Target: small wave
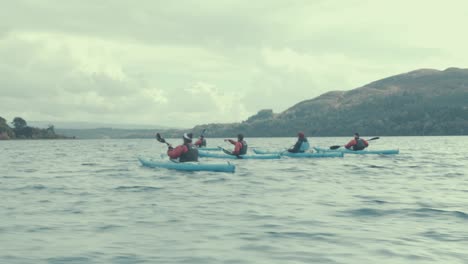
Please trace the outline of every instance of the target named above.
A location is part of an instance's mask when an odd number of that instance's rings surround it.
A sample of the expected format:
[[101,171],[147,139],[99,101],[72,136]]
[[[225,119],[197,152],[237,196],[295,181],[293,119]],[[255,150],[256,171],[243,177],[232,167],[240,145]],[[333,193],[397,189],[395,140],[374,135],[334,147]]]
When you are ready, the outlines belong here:
[[388,167],[375,165],[370,165],[369,168],[384,169],[386,169]]
[[354,197],[359,198],[365,200],[363,201],[367,203],[378,204],[386,204],[390,202],[388,202],[383,200],[377,199],[375,199],[375,197],[360,195],[354,195]]
[[240,250],[251,251],[259,252],[263,252],[274,251],[276,248],[272,246],[268,245],[258,245],[252,244],[254,245],[246,245],[239,247]]
[[229,237],[236,237],[243,240],[250,241],[257,241],[261,240],[261,238],[255,234],[244,232],[239,232],[237,233],[233,233],[229,234]]
[[81,214],[85,213],[81,210],[77,209],[66,209],[68,210],[63,210],[63,212],[65,212],[73,214]]
[[[113,263],[141,263],[146,262],[145,260],[137,256],[137,255],[130,254],[128,255],[122,255],[114,257],[113,256],[110,262]],[[189,263],[193,263],[191,262],[186,262]]]
[[282,225],[274,224],[265,224],[258,226],[259,228],[272,229],[278,228],[282,227]]
[[156,191],[164,189],[163,187],[144,186],[120,186],[114,189],[120,191],[141,192],[147,192]]
[[421,208],[416,210],[415,210],[413,214],[414,215],[422,217],[434,216],[443,215],[450,215],[454,216],[458,218],[464,219],[468,219],[468,214],[460,211],[450,211],[437,209],[429,208]]
[[93,259],[87,257],[83,257],[77,256],[75,257],[59,257],[51,258],[47,259],[48,263],[50,264],[54,264],[73,263],[92,263],[93,261]]
[[203,183],[216,183],[225,182],[228,180],[225,178],[218,178],[216,179],[204,180]]
[[5,179],[14,179],[19,177],[13,176],[0,176],[0,178]]
[[465,174],[463,173],[455,173],[451,172],[453,173],[447,173],[442,176],[449,177],[454,177],[465,176]]
[[386,257],[398,257],[410,260],[417,260],[415,261],[422,260],[430,260],[432,261],[435,260],[429,257],[420,255],[412,254],[407,254],[396,252],[392,250],[388,249],[383,249],[375,251],[378,253],[378,254],[383,255]]
[[265,232],[270,236],[276,238],[302,238],[306,238],[316,240],[330,240],[330,238],[332,238],[336,236],[335,234],[329,233],[320,233],[296,232]]
[[[411,166],[406,166],[406,168],[416,169],[421,168],[424,166],[414,165],[409,165]],[[403,169],[405,166],[402,166]]]
[[43,190],[48,189],[48,187],[44,185],[40,184],[35,184],[33,185],[29,185],[21,187],[19,187],[11,190],[17,191],[30,190]]
[[107,224],[109,225],[104,225],[96,227],[96,231],[107,231],[111,230],[112,231],[119,228],[123,227],[124,226],[117,225]]
[[32,227],[27,230],[27,232],[33,233],[38,232],[43,232],[57,230],[57,228],[55,227],[42,226],[38,226],[36,227]]
[[346,215],[356,217],[381,217],[394,214],[404,215],[408,215],[412,216],[425,218],[430,217],[435,217],[441,215],[450,215],[459,218],[464,219],[468,219],[468,214],[460,211],[448,211],[437,209],[430,208],[408,209],[391,210],[387,210],[368,208],[359,208],[361,209],[342,211]]
[[466,236],[454,237],[453,235],[441,233],[436,231],[428,231],[426,232],[420,233],[421,236],[427,237],[438,241],[449,242],[454,242],[467,241],[468,239],[468,237]]
[[388,203],[388,202],[381,200],[376,200],[378,199],[374,200],[369,200],[369,202],[379,204],[384,204]]
[[379,217],[393,214],[396,212],[393,210],[383,210],[368,208],[362,208],[354,210],[349,210],[342,212],[351,216],[360,217]]
[[83,163],[80,165],[85,166],[96,166],[99,164],[95,163]]

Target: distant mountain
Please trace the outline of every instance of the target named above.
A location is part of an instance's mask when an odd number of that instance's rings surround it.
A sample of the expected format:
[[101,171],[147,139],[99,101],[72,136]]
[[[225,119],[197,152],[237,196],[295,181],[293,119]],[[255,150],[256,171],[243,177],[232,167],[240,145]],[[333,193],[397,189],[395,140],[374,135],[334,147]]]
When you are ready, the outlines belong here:
[[114,138],[145,138],[154,137],[155,130],[172,130],[174,129],[162,126],[154,125],[123,124],[100,123],[86,122],[55,122],[31,121],[28,123],[38,127],[47,127],[52,124],[54,125],[55,129],[59,134],[80,139],[91,139]]
[[449,68],[443,71],[431,69],[422,69],[386,78],[349,91],[335,91],[326,93],[316,98],[300,102],[281,113],[276,114],[269,110],[264,110],[240,123],[222,124],[212,124],[196,126],[194,130],[199,131],[203,128],[207,128],[210,136],[228,136],[232,137],[241,132],[249,137],[270,136],[293,136],[299,131],[303,131],[312,136],[348,136],[355,132],[359,132],[364,135],[468,135],[468,69]]
[[124,129],[170,129],[172,128],[162,126],[154,125],[129,124],[125,124],[119,123],[120,124],[110,123],[86,122],[58,122],[36,121],[28,121],[28,125],[29,124],[35,127],[46,128],[52,124],[55,128],[64,129],[94,129],[101,128]]
[[55,129],[56,132],[69,137],[73,137],[79,139],[119,139],[126,138],[124,139],[137,138],[154,138],[156,132],[163,132],[164,136],[178,135],[180,136],[182,132],[177,129],[125,129],[103,128],[95,128],[91,129]]

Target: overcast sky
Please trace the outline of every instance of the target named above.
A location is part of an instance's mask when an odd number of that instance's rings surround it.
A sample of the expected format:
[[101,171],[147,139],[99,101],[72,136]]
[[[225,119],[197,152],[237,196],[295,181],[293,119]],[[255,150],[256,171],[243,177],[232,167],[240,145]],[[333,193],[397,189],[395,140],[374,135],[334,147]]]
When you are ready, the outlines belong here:
[[313,0],[293,1],[252,0],[172,1],[144,0],[133,1],[105,0],[17,0],[1,2],[0,15],[0,115],[9,121],[18,115],[28,121],[45,121],[50,122],[69,121],[140,124],[176,127],[191,127],[198,124],[236,122],[244,120],[261,109],[273,109],[276,114],[303,100],[310,99],[330,90],[350,90],[381,78],[421,68],[444,69],[448,67],[468,68],[468,1],[462,0],[429,1],[385,0]]

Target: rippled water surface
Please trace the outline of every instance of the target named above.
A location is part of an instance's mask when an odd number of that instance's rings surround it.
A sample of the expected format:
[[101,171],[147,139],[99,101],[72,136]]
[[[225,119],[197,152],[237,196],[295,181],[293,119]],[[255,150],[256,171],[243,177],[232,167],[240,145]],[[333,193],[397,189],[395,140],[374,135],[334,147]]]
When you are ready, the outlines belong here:
[[[260,160],[234,160],[236,173],[196,172],[182,172],[141,167],[136,156],[159,158],[166,146],[150,139],[123,140],[0,141],[0,263],[311,263],[468,263],[468,137],[382,137],[372,142],[370,149],[400,149],[400,154],[393,156],[371,155],[347,155],[343,158]],[[254,138],[248,139],[249,145],[265,149],[279,149],[294,144],[295,138]],[[327,146],[346,143],[350,138],[309,138],[312,145]],[[208,145],[230,147],[218,139],[208,139]],[[219,163],[223,160],[208,159],[203,161]],[[172,144],[179,143],[181,139],[172,139]]]

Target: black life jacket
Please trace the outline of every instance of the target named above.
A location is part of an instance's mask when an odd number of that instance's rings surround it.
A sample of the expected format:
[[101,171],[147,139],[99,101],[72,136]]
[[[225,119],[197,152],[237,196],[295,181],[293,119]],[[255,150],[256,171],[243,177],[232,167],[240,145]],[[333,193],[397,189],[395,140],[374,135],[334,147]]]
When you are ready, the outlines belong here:
[[179,162],[187,162],[198,161],[198,150],[190,143],[186,143],[188,144],[183,144],[187,147],[188,151],[182,154],[179,158]]
[[353,150],[362,150],[366,148],[366,146],[363,141],[363,140],[359,138],[360,139],[354,139],[356,140],[356,144],[353,146]]
[[247,142],[243,140],[242,142],[241,140],[242,147],[239,152],[239,155],[245,155],[247,153],[248,147]]
[[202,147],[206,147],[207,143],[206,145],[206,139],[203,138],[203,139],[200,146]]

